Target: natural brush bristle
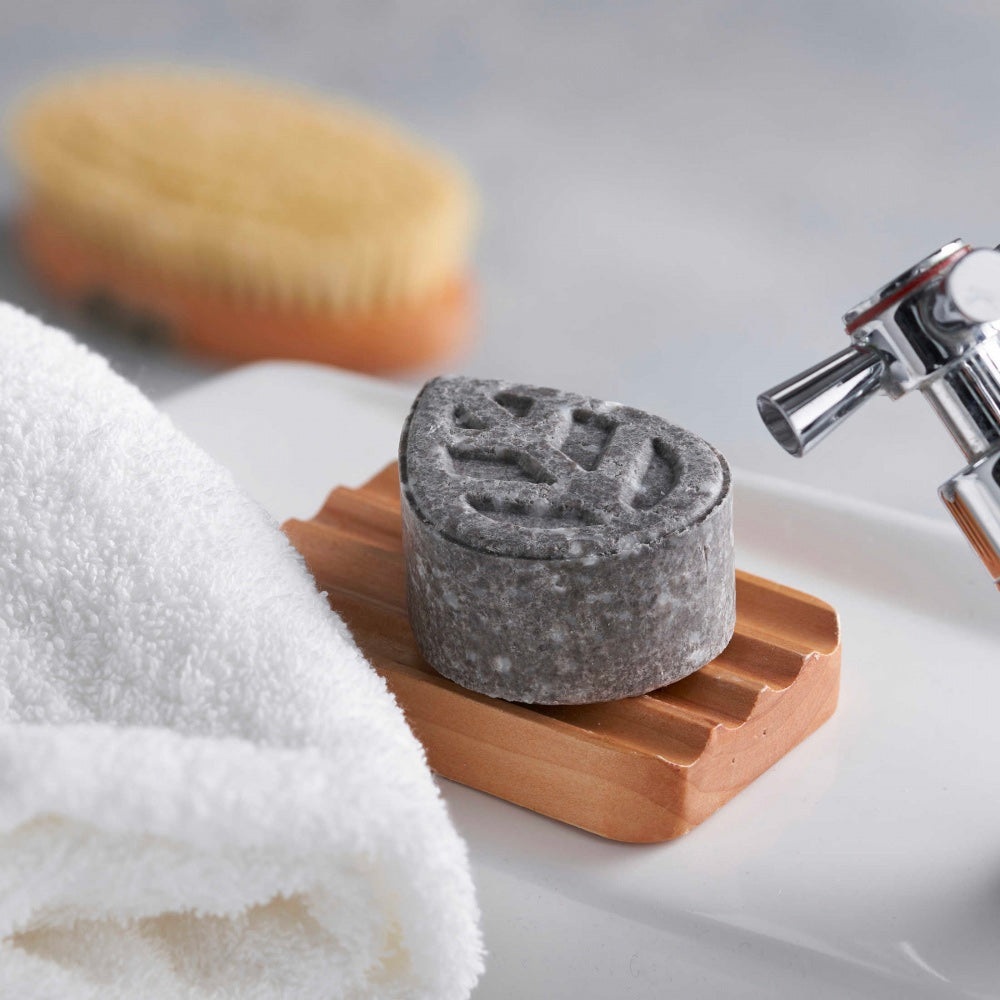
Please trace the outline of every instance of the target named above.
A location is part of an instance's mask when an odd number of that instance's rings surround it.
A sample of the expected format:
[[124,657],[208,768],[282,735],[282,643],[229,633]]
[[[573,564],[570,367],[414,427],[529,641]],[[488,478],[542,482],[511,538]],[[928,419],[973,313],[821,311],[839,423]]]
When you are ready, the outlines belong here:
[[173,277],[207,283],[237,297],[325,310],[358,312],[422,299],[465,271],[477,206],[471,184],[461,169],[380,120],[353,108],[266,84],[208,73],[135,70],[105,72],[57,83],[27,99],[12,129],[12,150],[32,204],[70,230],[131,262],[162,270]]

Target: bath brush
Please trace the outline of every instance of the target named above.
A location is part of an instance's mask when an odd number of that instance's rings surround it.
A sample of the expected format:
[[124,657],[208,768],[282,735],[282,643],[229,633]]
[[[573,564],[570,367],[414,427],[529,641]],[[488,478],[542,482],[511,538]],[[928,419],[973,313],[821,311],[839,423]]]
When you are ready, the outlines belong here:
[[76,303],[110,309],[130,326],[159,332],[183,349],[234,361],[279,357],[309,359],[362,370],[381,371],[424,365],[455,353],[467,337],[472,311],[468,260],[476,200],[469,181],[459,167],[367,112],[302,93],[227,75],[163,69],[103,71],[54,83],[25,99],[12,125],[10,147],[26,193],[19,229],[24,252],[45,286]]

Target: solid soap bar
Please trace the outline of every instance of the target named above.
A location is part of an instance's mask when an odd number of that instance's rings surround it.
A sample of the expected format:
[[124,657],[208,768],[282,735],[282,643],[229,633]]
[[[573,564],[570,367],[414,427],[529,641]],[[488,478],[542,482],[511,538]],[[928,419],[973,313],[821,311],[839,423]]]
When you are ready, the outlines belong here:
[[424,659],[441,674],[472,690],[513,701],[556,704],[588,703],[639,695],[684,677],[713,659],[728,645],[736,621],[730,472],[724,458],[702,438],[643,411],[558,390],[459,377],[440,377],[427,383],[417,397],[403,429],[399,452],[409,617]]

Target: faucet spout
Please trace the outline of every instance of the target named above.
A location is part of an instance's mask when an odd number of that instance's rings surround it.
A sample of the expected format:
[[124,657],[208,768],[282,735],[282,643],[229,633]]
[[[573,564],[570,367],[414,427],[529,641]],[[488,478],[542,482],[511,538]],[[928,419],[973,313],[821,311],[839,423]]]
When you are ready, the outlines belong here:
[[851,346],[802,373],[774,387],[757,398],[757,408],[768,430],[779,444],[792,456],[801,457],[880,388],[885,370],[885,362],[881,354],[873,348],[864,346]]

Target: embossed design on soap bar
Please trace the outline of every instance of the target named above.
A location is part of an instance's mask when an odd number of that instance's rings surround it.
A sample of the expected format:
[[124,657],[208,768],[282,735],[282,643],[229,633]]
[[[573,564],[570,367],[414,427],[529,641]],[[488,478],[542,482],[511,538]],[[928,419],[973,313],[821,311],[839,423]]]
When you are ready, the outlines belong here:
[[588,471],[594,471],[599,465],[618,425],[613,419],[601,414],[597,414],[590,410],[581,408],[572,411],[572,423],[561,448],[562,452],[582,468]]
[[707,512],[720,496],[724,474],[716,452],[699,438],[643,411],[555,390],[470,379],[437,379],[425,386],[410,422],[410,444],[421,452],[420,468],[405,484],[417,508],[454,540],[495,553],[538,558],[575,558],[593,554],[604,555],[653,541],[685,519]]

